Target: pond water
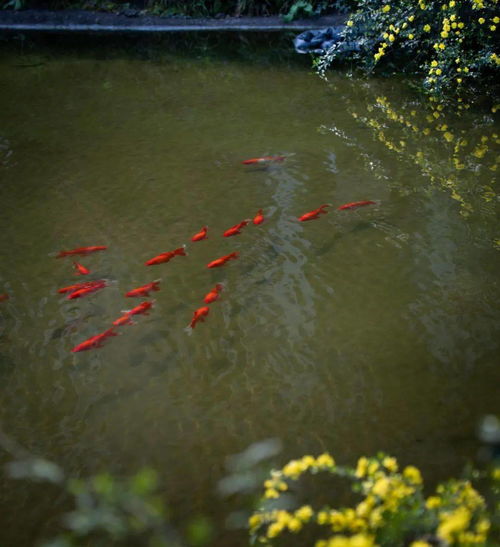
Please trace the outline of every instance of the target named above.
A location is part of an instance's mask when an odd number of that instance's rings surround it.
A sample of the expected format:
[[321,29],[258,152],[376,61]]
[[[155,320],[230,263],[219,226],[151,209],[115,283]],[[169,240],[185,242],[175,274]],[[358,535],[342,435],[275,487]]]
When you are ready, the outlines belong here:
[[[420,467],[430,483],[458,472],[477,453],[476,424],[483,414],[499,412],[499,282],[498,199],[493,185],[499,129],[489,111],[469,109],[462,118],[433,111],[400,80],[352,80],[344,72],[332,73],[328,85],[311,73],[309,59],[283,55],[263,56],[248,36],[230,41],[223,56],[207,40],[195,49],[183,48],[181,40],[129,43],[126,49],[110,43],[66,45],[61,39],[33,45],[5,43],[0,58],[0,255],[0,291],[11,297],[0,304],[1,428],[31,452],[55,461],[72,474],[85,475],[104,470],[131,474],[147,463],[160,471],[162,491],[179,523],[195,512],[210,515],[219,525],[214,545],[245,545],[244,532],[227,531],[222,524],[228,509],[215,495],[216,482],[224,475],[224,458],[263,438],[278,437],[284,444],[277,465],[306,453],[331,452],[341,463],[354,464],[358,456],[382,450]],[[42,539],[64,506],[62,499],[48,499],[44,487],[5,479],[0,492],[3,545],[34,545]],[[153,311],[98,350],[71,354],[73,346],[109,327],[114,318],[142,300],[125,298],[124,292],[161,277]],[[93,271],[89,277],[111,279],[112,285],[86,299],[66,300],[56,289],[76,282],[70,259],[54,259],[58,250],[105,244],[109,250],[76,259]],[[226,285],[220,300],[211,305],[210,315],[189,334],[184,330],[205,295],[218,281]],[[256,213],[262,207],[267,222],[246,228],[238,237],[221,238],[222,231]],[[188,255],[148,269],[145,260],[186,243]],[[334,204],[329,213],[314,222],[300,223],[296,217],[325,203]],[[267,166],[244,166],[243,159],[269,155],[285,155],[285,161]],[[206,269],[208,261],[237,250],[241,257],[216,270]],[[336,207],[355,200],[375,200],[377,205],[337,212]],[[189,240],[204,224],[209,226],[209,239],[194,244]]]

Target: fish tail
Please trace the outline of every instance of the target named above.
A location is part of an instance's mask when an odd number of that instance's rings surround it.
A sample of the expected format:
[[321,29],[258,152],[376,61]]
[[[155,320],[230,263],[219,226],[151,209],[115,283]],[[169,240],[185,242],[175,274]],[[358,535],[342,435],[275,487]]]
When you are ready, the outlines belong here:
[[68,256],[67,252],[65,251],[60,251],[56,256],[56,258],[60,258]]
[[186,249],[186,245],[183,245],[182,247],[175,250],[174,253],[175,254],[181,256],[187,256]]
[[239,252],[234,252],[230,254],[230,258],[231,258],[235,259],[239,257]]
[[224,284],[222,283],[217,283],[215,286],[215,288],[219,291],[223,289],[224,288]]

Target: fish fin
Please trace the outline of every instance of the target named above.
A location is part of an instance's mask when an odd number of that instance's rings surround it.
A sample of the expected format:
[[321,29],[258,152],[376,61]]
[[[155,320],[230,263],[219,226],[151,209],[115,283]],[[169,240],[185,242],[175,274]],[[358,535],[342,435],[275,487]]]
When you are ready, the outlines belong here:
[[189,325],[183,329],[188,335],[189,336],[191,336],[193,332],[193,327],[192,327]]

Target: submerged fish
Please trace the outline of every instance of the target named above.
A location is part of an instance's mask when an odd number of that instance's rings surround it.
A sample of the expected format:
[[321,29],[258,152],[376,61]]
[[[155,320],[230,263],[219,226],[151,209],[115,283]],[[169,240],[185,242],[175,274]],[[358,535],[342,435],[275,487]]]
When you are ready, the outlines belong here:
[[204,239],[207,239],[207,233],[208,227],[206,226],[205,225],[202,229],[191,238],[191,241],[195,242],[200,241]]
[[370,200],[367,200],[363,201],[359,201],[347,203],[338,207],[337,210],[344,210],[353,209],[364,206],[374,204],[376,204],[376,202]]
[[263,156],[265,157],[253,158],[242,161],[242,164],[248,165],[264,163],[269,162],[281,162],[285,160],[285,156]]
[[8,300],[10,298],[8,294],[7,293],[4,293],[0,294],[0,302],[2,302]]
[[79,352],[97,348],[101,348],[103,343],[106,339],[110,337],[117,336],[118,334],[114,332],[114,328],[110,328],[103,332],[90,338],[74,347],[70,352]]
[[105,280],[98,280],[94,281],[90,281],[79,283],[58,289],[58,293],[60,294],[64,294],[69,292],[73,292],[83,288],[89,287],[102,284],[105,283]]
[[157,280],[137,288],[130,291],[125,294],[126,297],[145,297],[149,296],[149,292],[156,291],[160,291],[159,284],[161,280]]
[[108,246],[91,246],[87,247],[76,248],[71,250],[65,251],[60,251],[56,258],[58,258],[75,255],[86,255],[90,254],[94,252],[106,250]]
[[223,285],[219,283],[215,285],[215,286],[210,292],[205,295],[204,300],[205,304],[210,304],[218,299],[223,289]]
[[220,267],[224,265],[229,261],[233,259],[237,259],[239,257],[239,253],[238,252],[234,252],[219,258],[207,264],[207,268],[211,268]]
[[106,287],[107,283],[104,281],[100,282],[97,282],[91,285],[82,288],[72,292],[68,294],[67,299],[74,299],[83,297],[93,293]]
[[172,251],[162,253],[145,262],[145,265],[150,266],[168,262],[176,256],[187,256],[185,249],[185,245]]
[[132,325],[136,323],[131,319],[131,315],[128,313],[126,313],[120,317],[114,321],[113,320],[113,325],[115,326]]
[[323,205],[322,205],[318,208],[314,210],[304,214],[297,219],[300,221],[307,221],[311,220],[318,219],[320,214],[327,214],[326,208],[332,206],[329,204],[325,204]]
[[130,310],[126,310],[122,312],[130,316],[142,314],[143,315],[149,315],[148,310],[150,310],[153,306],[153,302],[151,302],[145,301]]
[[259,209],[259,210],[253,219],[253,223],[254,225],[258,225],[264,222],[263,210],[261,209]]
[[78,275],[86,275],[91,273],[89,269],[88,269],[82,265],[76,262],[73,262],[74,267],[76,271],[75,274]]
[[250,221],[251,220],[247,219],[237,224],[226,230],[223,234],[224,237],[229,237],[241,234],[241,229],[249,224]]
[[206,316],[208,316],[210,310],[208,306],[204,306],[197,309],[194,313],[191,321],[189,325],[191,329],[194,329],[195,325],[199,322],[204,322]]

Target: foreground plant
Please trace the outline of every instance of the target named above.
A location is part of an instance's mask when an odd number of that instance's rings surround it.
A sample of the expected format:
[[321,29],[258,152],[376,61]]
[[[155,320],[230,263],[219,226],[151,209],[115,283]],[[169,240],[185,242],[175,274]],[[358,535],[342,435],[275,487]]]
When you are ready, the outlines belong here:
[[[422,88],[429,94],[441,100],[451,97],[464,97],[478,91],[485,92],[488,86],[494,86],[497,79],[500,56],[498,49],[498,31],[500,20],[498,13],[498,0],[417,0],[395,0],[391,3],[378,0],[366,0],[359,3],[359,8],[349,19],[343,35],[344,42],[358,44],[349,55],[368,73],[378,68],[392,71],[396,69],[419,74]],[[336,60],[345,57],[345,51],[336,44],[317,62],[317,70],[324,76],[329,66]]]
[[[492,519],[497,519],[498,500],[492,514],[488,510],[485,500],[472,486],[470,481],[453,479],[438,485],[435,495],[425,498],[423,491],[423,480],[420,472],[415,466],[408,466],[400,471],[395,458],[381,454],[371,458],[359,458],[356,469],[337,465],[331,456],[326,453],[316,458],[308,455],[298,460],[292,460],[279,470],[272,471],[270,477],[264,484],[265,490],[260,507],[249,519],[250,533],[254,541],[270,545],[283,538],[285,545],[287,534],[296,534],[306,530],[320,538],[315,541],[315,547],[332,547],[409,546],[413,547],[486,545],[489,537],[493,538]],[[303,505],[293,509],[287,508],[284,494],[297,488],[299,479],[305,475],[325,473],[351,481],[352,491],[360,495],[361,499],[353,507],[335,508],[329,505],[317,508],[310,505]],[[498,496],[500,481],[500,467],[492,471],[493,485],[493,494]]]

